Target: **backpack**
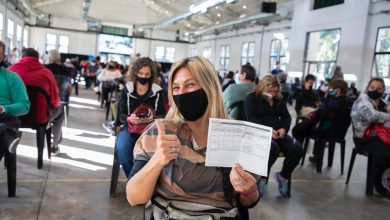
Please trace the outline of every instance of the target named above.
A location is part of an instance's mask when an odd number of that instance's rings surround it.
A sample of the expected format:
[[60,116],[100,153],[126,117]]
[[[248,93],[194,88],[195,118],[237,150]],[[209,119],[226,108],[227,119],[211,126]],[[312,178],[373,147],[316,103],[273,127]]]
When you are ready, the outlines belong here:
[[[132,114],[134,114],[138,117],[142,119],[142,118],[146,118],[147,119],[152,118],[152,119],[156,116],[156,112],[155,111],[150,105],[143,103],[141,105],[136,108]],[[148,127],[151,123],[152,121],[148,123],[136,124],[131,123],[128,117],[128,132],[134,134],[142,134],[146,127]]]
[[384,124],[372,123],[364,130],[363,137],[365,138],[369,138],[378,137],[383,142],[387,144],[390,144],[390,128],[387,128],[382,125]]

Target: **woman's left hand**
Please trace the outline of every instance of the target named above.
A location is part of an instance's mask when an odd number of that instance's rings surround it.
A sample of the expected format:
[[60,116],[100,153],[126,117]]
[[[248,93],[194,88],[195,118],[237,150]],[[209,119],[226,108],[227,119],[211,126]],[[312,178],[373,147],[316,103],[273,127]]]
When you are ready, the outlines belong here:
[[280,128],[277,132],[279,137],[284,137],[286,134],[286,130],[284,128]]
[[239,193],[247,193],[253,191],[256,186],[256,179],[249,173],[244,170],[241,165],[237,163],[232,169],[230,173],[230,181],[235,191]]

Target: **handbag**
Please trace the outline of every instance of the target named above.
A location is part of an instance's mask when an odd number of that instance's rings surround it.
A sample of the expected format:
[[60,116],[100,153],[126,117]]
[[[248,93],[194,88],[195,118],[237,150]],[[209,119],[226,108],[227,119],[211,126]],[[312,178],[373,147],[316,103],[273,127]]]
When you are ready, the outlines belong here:
[[[155,111],[150,105],[143,103],[141,105],[136,108],[132,114],[134,114],[138,117],[142,119],[143,118],[149,119],[150,117],[151,119],[154,118],[156,116],[156,112]],[[150,122],[148,123],[132,124],[128,117],[128,132],[134,134],[142,134],[145,129],[152,123]]]
[[382,141],[387,144],[390,144],[390,128],[387,128],[383,126],[383,124],[376,123],[372,123],[364,130],[363,137],[366,138],[370,138],[377,137]]

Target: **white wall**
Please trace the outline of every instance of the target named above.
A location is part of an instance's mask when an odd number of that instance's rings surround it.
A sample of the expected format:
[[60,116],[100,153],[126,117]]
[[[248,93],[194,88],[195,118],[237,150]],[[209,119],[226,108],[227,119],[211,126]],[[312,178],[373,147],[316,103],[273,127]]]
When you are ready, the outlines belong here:
[[[190,45],[188,52],[192,48],[197,47],[198,55],[202,55],[203,47],[212,46],[212,60],[218,70],[219,66],[219,51],[221,45],[230,45],[231,49],[230,62],[230,70],[236,70],[240,68],[241,50],[242,42],[255,41],[255,61],[253,65],[262,76],[269,71],[269,56],[271,41],[274,37],[273,34],[277,32],[282,32],[289,40],[290,61],[287,67],[287,71],[297,71],[302,72],[305,65],[303,65],[306,35],[309,32],[327,29],[341,28],[341,34],[337,62],[342,68],[344,73],[354,74],[358,77],[357,86],[360,88],[364,88],[370,77],[374,51],[375,43],[378,27],[390,26],[390,18],[388,14],[376,14],[378,11],[390,9],[390,2],[384,1],[374,4],[370,3],[370,0],[345,0],[344,4],[339,5],[316,10],[311,10],[311,1],[294,0],[294,13],[292,21],[288,21],[273,23],[266,27],[263,35],[261,26],[233,32],[223,33],[217,36],[213,35],[205,36],[194,45]],[[216,49],[217,54],[213,54]]]
[[31,27],[30,32],[29,47],[34,48],[41,52],[45,50],[46,33],[50,33],[58,35],[56,36],[63,35],[69,36],[69,53],[81,54],[88,55],[97,55],[97,36],[95,33],[91,33],[71,31],[62,30],[47,28],[35,27]]

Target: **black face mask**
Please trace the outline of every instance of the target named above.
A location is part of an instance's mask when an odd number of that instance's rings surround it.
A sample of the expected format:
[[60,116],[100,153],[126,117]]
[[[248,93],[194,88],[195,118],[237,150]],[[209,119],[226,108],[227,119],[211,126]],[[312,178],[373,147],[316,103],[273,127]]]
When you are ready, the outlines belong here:
[[148,83],[150,80],[150,78],[143,78],[139,77],[137,80],[140,84],[144,85]]
[[383,94],[384,93],[381,93],[376,90],[372,91],[368,91],[367,94],[370,98],[375,100],[381,98]]
[[208,105],[208,101],[207,96],[204,90],[200,89],[193,92],[186,93],[178,95],[174,95],[173,98],[175,103],[178,108],[179,112],[181,113],[185,120],[190,121],[195,121],[204,115]]

